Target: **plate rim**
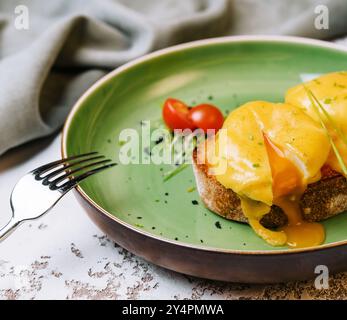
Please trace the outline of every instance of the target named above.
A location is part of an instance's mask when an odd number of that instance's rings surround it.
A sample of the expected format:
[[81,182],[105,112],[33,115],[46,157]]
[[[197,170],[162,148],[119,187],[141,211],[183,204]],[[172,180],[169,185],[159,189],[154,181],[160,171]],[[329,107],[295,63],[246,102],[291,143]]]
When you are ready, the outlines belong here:
[[[150,53],[131,61],[119,67],[108,73],[92,85],[77,101],[70,110],[63,127],[61,138],[61,154],[62,158],[67,158],[67,138],[71,123],[80,108],[90,95],[105,83],[120,74],[140,64],[151,60],[155,58],[188,49],[219,44],[234,43],[255,42],[300,44],[330,49],[343,52],[347,54],[347,47],[338,44],[320,40],[308,38],[291,36],[250,35],[243,35],[241,36],[232,36],[204,39],[176,45]],[[106,216],[115,222],[139,234],[165,243],[190,249],[199,250],[214,253],[257,256],[256,255],[264,256],[289,255],[302,253],[317,252],[342,246],[347,245],[347,239],[318,246],[306,248],[292,249],[287,248],[275,250],[247,250],[225,249],[187,243],[179,241],[175,241],[161,236],[155,235],[147,231],[138,228],[128,223],[113,215],[90,198],[80,185],[74,188],[84,200],[101,214]]]

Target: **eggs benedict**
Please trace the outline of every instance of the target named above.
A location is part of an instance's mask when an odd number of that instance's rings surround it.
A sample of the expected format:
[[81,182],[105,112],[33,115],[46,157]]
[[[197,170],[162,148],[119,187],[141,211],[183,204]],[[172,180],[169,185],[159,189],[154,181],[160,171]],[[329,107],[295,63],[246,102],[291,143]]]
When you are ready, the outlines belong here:
[[[344,138],[347,127],[347,87],[347,72],[327,75],[289,90],[283,103],[273,103],[262,101],[249,102],[230,113],[216,137],[207,141],[206,147],[196,151],[193,156],[193,165],[199,192],[205,205],[213,211],[229,219],[249,223],[255,233],[271,245],[298,248],[320,245],[324,242],[325,234],[323,226],[318,222],[347,209],[347,184],[341,164],[347,162],[347,145]],[[333,183],[337,183],[339,187],[335,190],[326,190],[326,194],[322,197],[322,189]],[[319,197],[314,205],[313,197]]]

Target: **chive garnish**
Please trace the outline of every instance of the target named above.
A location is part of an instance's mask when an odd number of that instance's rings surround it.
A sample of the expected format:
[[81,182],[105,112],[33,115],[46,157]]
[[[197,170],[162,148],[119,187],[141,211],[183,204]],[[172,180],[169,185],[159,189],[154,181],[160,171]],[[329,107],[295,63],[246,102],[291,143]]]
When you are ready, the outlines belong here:
[[330,123],[333,128],[345,145],[347,146],[347,139],[343,133],[329,114],[311,90],[307,89],[310,94],[316,102],[321,110],[324,114],[327,119]]
[[[189,164],[185,163],[185,159],[187,156],[188,155],[184,152],[183,152],[178,160],[175,165],[176,167],[176,168],[169,172],[164,174],[164,179],[163,181],[165,182],[169,180],[181,172],[188,167],[189,167]],[[193,142],[193,148],[196,148],[197,144],[197,137],[193,137],[192,144]],[[174,144],[174,142],[171,143]],[[190,156],[190,151],[189,154]]]
[[[321,126],[325,131],[328,138],[341,168],[345,176],[347,176],[347,168],[341,155],[336,145],[325,124],[319,111],[319,109],[320,108],[330,123],[334,129],[338,134],[344,143],[347,145],[346,139],[333,120],[319,101],[313,93],[313,92],[304,86],[304,88],[306,91],[308,95],[312,105],[319,118]],[[316,103],[317,103],[319,107],[317,107]]]
[[184,170],[188,167],[189,167],[189,164],[185,163],[182,164],[175,169],[169,172],[165,175],[164,182],[166,182]]
[[187,192],[190,193],[194,192],[196,189],[196,187],[191,187],[187,189]]
[[324,100],[324,103],[327,104],[331,104],[332,100],[333,99],[328,98]]

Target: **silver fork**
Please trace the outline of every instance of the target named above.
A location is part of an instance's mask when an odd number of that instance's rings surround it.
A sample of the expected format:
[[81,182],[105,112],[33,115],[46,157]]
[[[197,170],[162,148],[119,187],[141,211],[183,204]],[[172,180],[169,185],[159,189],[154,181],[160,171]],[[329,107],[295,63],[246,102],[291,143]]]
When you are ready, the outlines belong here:
[[117,165],[96,152],[94,152],[56,161],[42,166],[32,171],[19,180],[12,192],[10,201],[12,212],[12,217],[8,224],[0,230],[0,242],[8,237],[21,223],[39,218],[52,209],[59,200],[72,189],[85,179],[93,175]]

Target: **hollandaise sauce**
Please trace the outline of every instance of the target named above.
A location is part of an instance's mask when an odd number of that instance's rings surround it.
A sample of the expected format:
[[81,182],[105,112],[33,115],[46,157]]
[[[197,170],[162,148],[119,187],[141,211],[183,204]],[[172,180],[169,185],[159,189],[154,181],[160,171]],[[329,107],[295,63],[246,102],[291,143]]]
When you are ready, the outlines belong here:
[[323,226],[318,223],[312,223],[303,221],[300,205],[299,206],[300,199],[306,188],[303,175],[293,162],[286,158],[284,152],[270,140],[268,136],[264,134],[264,140],[268,155],[273,179],[273,204],[281,208],[288,218],[288,225],[280,229],[286,234],[286,241],[287,245],[293,248],[298,248],[309,247],[319,245],[325,240],[325,232]]
[[[317,223],[310,223],[303,220],[300,205],[300,200],[308,184],[319,181],[321,177],[321,169],[327,161],[331,147],[325,132],[320,125],[300,108],[290,104],[282,103],[276,104],[263,101],[254,101],[246,104],[233,111],[227,118],[222,129],[217,136],[217,151],[212,162],[208,162],[217,180],[226,188],[232,189],[240,198],[243,211],[255,233],[271,245],[276,246],[288,245],[293,248],[298,248],[314,246],[321,244],[325,238],[323,226]],[[280,207],[288,218],[288,225],[278,230],[271,230],[264,227],[261,223],[262,218],[269,213],[273,205]]]
[[[347,72],[336,72],[323,75],[315,79],[304,84],[305,85],[300,84],[288,90],[284,100],[288,103],[298,107],[305,111],[307,114],[318,122],[322,119],[328,129],[330,135],[337,147],[339,152],[346,164],[347,162],[347,145],[346,141],[347,137]],[[345,175],[345,173],[342,169],[332,148],[327,161],[327,165],[340,174]],[[317,98],[330,117],[326,117],[320,109],[320,118],[313,106],[307,93],[308,88]],[[340,135],[336,133],[336,128],[340,133]]]

